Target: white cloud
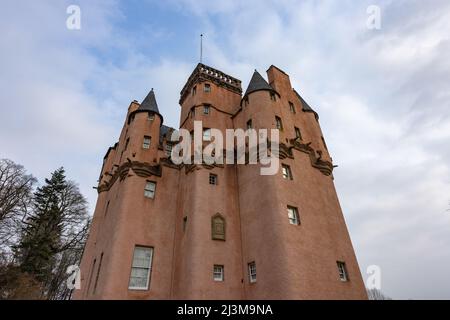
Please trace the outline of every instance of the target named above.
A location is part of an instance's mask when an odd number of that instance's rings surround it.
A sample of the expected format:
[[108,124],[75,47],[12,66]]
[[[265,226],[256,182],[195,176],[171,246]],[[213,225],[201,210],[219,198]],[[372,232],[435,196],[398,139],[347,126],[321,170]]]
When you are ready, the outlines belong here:
[[[198,16],[199,27],[205,34],[205,62],[243,80],[244,91],[254,67],[263,73],[271,63],[290,73],[292,84],[319,113],[322,129],[336,164],[335,182],[363,274],[367,265],[380,264],[383,274],[383,292],[395,298],[450,298],[450,283],[446,268],[450,265],[450,212],[445,211],[450,207],[450,121],[448,84],[450,80],[449,3],[445,1],[293,1],[223,1],[211,5],[211,1],[171,0],[168,7],[177,14]],[[142,48],[150,52],[162,33],[174,38],[170,25],[151,26],[133,34],[117,27],[127,16],[116,1],[104,2],[81,1],[83,25],[79,34],[64,29],[68,1],[18,2],[4,5],[0,14],[0,69],[2,73],[0,79],[0,145],[4,156],[19,162],[41,178],[60,165],[68,166],[69,175],[77,180],[93,205],[96,199],[95,186],[104,153],[118,135],[130,100],[142,100],[151,87],[155,88],[159,105],[166,124],[177,126],[179,119],[178,95],[193,66],[188,61],[191,56],[178,60],[143,54]],[[382,29],[377,31],[366,29],[366,7],[374,3],[382,7]],[[113,54],[121,55],[120,63],[115,63]],[[150,1],[150,5],[161,7],[161,3]]]
[[329,2],[287,1],[281,3],[245,1],[245,5],[236,5],[235,10],[228,8],[221,11],[220,20],[212,24],[217,10],[193,11],[206,20],[205,26],[216,26],[214,44],[221,53],[209,59],[232,70],[234,74],[248,80],[249,75],[242,74],[241,70],[251,70],[253,66],[263,71],[271,64],[277,65],[289,73],[293,84],[320,114],[322,127],[333,157],[339,166],[335,172],[337,188],[363,273],[368,265],[379,264],[383,271],[383,291],[395,298],[450,298],[450,283],[442,265],[450,265],[450,255],[446,249],[450,246],[450,213],[446,211],[450,200],[450,153],[447,146],[450,124],[448,107],[450,100],[446,84],[450,79],[450,69],[446,58],[450,53],[448,42],[449,4],[442,1],[434,1],[433,5],[417,1],[376,1],[382,8],[382,30],[376,31],[365,29],[366,9],[373,1],[358,2],[342,1]]

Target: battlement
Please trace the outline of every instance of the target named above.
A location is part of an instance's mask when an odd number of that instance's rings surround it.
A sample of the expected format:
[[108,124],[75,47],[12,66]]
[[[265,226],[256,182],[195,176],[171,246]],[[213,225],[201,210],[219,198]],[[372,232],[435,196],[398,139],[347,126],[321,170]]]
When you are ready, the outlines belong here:
[[221,71],[208,66],[201,63],[199,63],[190,76],[187,81],[180,93],[180,99],[179,103],[181,105],[187,96],[194,85],[201,82],[206,81],[210,81],[215,84],[223,87],[231,91],[241,95],[242,93],[241,80],[228,75]]

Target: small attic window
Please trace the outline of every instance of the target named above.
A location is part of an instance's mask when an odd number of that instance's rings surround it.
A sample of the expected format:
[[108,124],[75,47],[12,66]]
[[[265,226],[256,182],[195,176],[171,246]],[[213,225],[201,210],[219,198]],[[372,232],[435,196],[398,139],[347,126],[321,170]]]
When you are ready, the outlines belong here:
[[275,118],[276,124],[276,128],[279,130],[283,130],[283,128],[282,121],[280,117],[276,116]]
[[296,112],[294,105],[292,102],[289,102],[289,106],[291,113],[295,114]]
[[152,113],[148,113],[148,117],[146,118],[150,121],[153,121],[155,119],[155,115]]

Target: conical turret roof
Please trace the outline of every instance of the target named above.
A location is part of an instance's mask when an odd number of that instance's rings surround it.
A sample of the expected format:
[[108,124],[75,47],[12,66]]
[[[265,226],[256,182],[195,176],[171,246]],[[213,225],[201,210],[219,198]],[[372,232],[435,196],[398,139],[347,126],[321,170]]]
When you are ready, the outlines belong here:
[[151,111],[159,114],[159,111],[154,92],[153,87],[151,90],[143,101],[138,109],[139,110],[147,111]]
[[257,91],[264,90],[275,91],[267,82],[261,75],[257,70],[255,70],[249,84],[245,93],[244,96],[248,95],[250,93]]
[[138,109],[137,109],[129,115],[128,122],[129,124],[131,118],[134,114],[142,112],[146,112],[153,113],[157,115],[161,118],[161,124],[162,126],[163,118],[161,114],[160,114],[155,95],[153,87],[144,100],[143,100]]

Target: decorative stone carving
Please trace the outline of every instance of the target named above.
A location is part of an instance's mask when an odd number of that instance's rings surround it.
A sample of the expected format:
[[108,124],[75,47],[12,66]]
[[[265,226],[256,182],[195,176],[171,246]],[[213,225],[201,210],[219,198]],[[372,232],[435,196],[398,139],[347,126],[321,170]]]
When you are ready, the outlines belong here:
[[160,177],[162,173],[161,166],[159,165],[153,166],[147,163],[143,163],[135,161],[129,161],[119,166],[112,176],[110,180],[103,183],[99,185],[97,190],[99,194],[100,193],[109,190],[116,181],[118,179],[123,180],[129,175],[130,169],[137,175],[141,177],[157,176]]
[[218,213],[211,218],[211,225],[212,239],[215,240],[220,240],[225,241],[226,226],[225,219],[223,216]]

